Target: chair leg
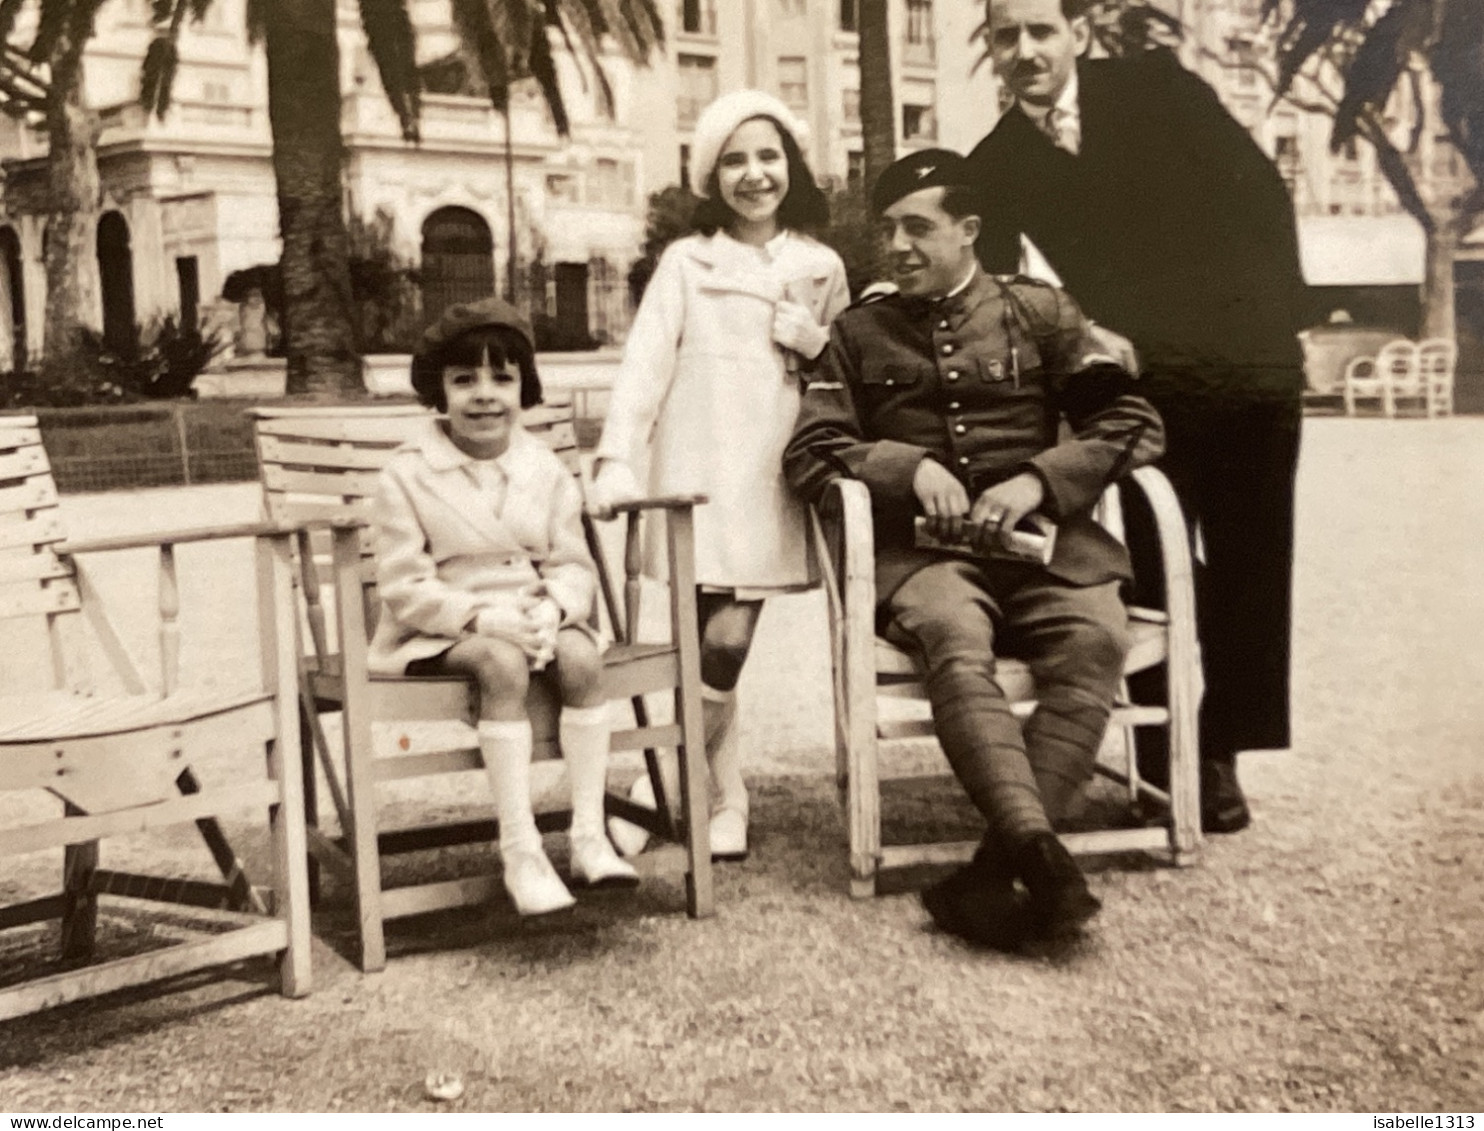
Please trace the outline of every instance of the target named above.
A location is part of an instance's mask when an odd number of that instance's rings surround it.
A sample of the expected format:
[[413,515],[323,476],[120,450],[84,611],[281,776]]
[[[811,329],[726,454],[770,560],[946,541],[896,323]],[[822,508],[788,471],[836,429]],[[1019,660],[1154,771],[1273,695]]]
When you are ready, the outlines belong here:
[[[301,700],[298,704],[297,716],[303,788],[303,804],[306,829],[310,827],[318,829],[317,781],[314,755],[314,738],[313,729]],[[307,876],[309,904],[312,909],[319,906],[321,895],[320,862],[310,853],[307,862]]]
[[[99,844],[96,840],[67,846],[64,851],[64,904],[61,925],[61,956],[64,961],[90,961],[95,952],[98,901],[91,882],[99,862]],[[82,816],[84,811],[67,801],[64,808],[67,816]]]
[[709,794],[701,695],[700,631],[694,593],[693,521],[690,510],[675,510],[667,516],[667,551],[670,569],[670,609],[672,630],[678,656],[678,685],[675,691],[675,715],[681,726],[681,739],[677,754],[680,765],[683,819],[688,863],[686,878],[687,910],[692,919],[708,917],[716,913],[710,847]]
[[850,893],[853,898],[864,899],[874,897],[881,853],[881,831],[878,759],[878,741],[874,734],[864,741],[858,736],[850,751],[851,765],[847,785],[847,819],[849,827],[851,873]]
[[311,988],[310,889],[308,877],[308,851],[302,787],[302,747],[293,748],[290,741],[266,743],[269,777],[279,783],[279,803],[270,807],[269,820],[274,872],[275,914],[287,927],[287,943],[279,959],[280,990],[283,996],[293,998],[307,995]]
[[[203,817],[194,822],[229,888],[232,899],[231,909],[266,914],[268,909],[256,891],[238,856],[215,817]],[[192,795],[200,792],[201,788],[193,770],[188,767],[179,774],[175,784],[183,795]]]
[[381,870],[378,835],[371,725],[363,714],[347,710],[344,715],[346,786],[351,814],[351,828],[347,831],[355,872],[355,896],[360,944],[360,969],[366,973],[378,972],[386,966],[385,939],[381,900]]

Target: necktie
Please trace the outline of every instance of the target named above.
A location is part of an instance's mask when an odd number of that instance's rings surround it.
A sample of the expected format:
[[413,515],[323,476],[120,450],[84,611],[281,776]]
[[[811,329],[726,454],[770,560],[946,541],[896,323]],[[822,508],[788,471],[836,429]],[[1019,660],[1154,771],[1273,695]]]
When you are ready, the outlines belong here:
[[1042,121],[1042,129],[1057,147],[1073,155],[1077,155],[1080,147],[1080,126],[1075,111],[1061,107],[1054,107]]

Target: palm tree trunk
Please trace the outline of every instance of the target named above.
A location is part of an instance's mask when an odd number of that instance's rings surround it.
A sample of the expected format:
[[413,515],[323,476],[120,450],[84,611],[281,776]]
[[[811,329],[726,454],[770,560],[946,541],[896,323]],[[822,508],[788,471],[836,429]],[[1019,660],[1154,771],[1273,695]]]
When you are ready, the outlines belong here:
[[335,0],[265,0],[265,41],[268,66],[269,110],[283,249],[281,265],[284,291],[283,327],[287,351],[289,392],[344,396],[364,391],[355,339],[348,258],[349,242],[343,207],[339,72]]
[[891,55],[887,0],[859,0],[858,21],[859,45],[859,66],[861,79],[860,110],[862,129],[865,186],[869,189],[879,175],[895,158],[896,121],[891,81]]
[[73,19],[57,41],[49,62],[51,74],[45,110],[48,145],[47,168],[50,207],[45,237],[45,265],[47,284],[43,329],[43,356],[53,364],[67,364],[77,348],[78,328],[97,324],[100,301],[98,266],[93,250],[101,193],[95,145],[97,130],[96,119],[84,105],[82,57],[91,20]]

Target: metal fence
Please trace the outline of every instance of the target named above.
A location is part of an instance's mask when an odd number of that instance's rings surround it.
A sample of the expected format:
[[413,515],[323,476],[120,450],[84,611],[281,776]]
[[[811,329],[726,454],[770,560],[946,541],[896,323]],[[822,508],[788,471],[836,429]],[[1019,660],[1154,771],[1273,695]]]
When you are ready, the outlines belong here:
[[251,426],[241,402],[184,402],[99,409],[43,409],[37,411],[43,438],[60,492],[74,493],[250,480],[257,476]]

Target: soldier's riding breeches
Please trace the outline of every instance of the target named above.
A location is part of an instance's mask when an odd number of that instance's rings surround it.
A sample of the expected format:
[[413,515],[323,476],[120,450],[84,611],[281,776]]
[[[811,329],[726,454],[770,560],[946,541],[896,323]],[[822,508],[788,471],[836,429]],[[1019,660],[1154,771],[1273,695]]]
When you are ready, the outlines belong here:
[[[1085,587],[1073,587],[1035,567],[1017,563],[954,558],[935,563],[915,573],[889,597],[887,638],[922,657],[937,735],[953,770],[992,829],[1013,840],[1048,830],[1090,775],[1118,685],[1128,644],[1127,616],[1115,582]],[[1038,707],[1023,727],[1013,716],[995,674],[997,653],[1026,661],[1036,680]]]

